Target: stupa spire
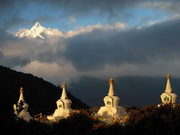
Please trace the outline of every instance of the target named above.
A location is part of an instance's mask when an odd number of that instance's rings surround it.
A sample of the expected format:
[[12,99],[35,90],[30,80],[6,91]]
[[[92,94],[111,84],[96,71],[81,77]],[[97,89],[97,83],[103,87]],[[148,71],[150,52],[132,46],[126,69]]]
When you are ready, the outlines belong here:
[[63,90],[62,91],[61,99],[67,99],[68,97],[67,98],[66,87],[66,82],[63,82],[62,85]]
[[172,93],[172,89],[170,81],[171,75],[169,74],[166,75],[167,80],[165,92],[168,93]]
[[17,102],[23,101],[21,102],[25,102],[23,92],[24,92],[22,86],[20,89],[20,94],[19,101]]
[[110,77],[109,83],[110,87],[109,88],[108,96],[114,96],[115,95],[114,88],[114,80],[111,78]]

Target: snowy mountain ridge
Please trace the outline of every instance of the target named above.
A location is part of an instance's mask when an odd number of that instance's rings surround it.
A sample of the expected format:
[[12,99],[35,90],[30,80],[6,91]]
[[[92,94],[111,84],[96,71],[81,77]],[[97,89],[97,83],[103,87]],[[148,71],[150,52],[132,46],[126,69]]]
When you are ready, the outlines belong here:
[[103,30],[113,30],[111,29],[120,30],[124,30],[124,29],[126,25],[122,23],[116,23],[113,25],[100,25],[102,24],[91,25],[84,27],[80,27],[76,30],[72,30],[65,32],[61,31],[58,29],[44,28],[46,27],[40,26],[42,25],[38,22],[36,22],[34,26],[30,29],[19,29],[19,32],[16,33],[15,36],[21,38],[25,37],[30,38],[34,38],[47,39],[54,36],[58,37],[67,38],[72,37],[79,34],[92,32],[92,31],[96,29]]
[[62,36],[65,34],[61,31],[60,31],[57,29],[46,28],[42,26],[41,25],[39,22],[36,22],[34,26],[30,29],[19,29],[19,32],[18,32],[14,35],[20,38],[26,37],[33,38],[39,38],[44,39],[51,36]]

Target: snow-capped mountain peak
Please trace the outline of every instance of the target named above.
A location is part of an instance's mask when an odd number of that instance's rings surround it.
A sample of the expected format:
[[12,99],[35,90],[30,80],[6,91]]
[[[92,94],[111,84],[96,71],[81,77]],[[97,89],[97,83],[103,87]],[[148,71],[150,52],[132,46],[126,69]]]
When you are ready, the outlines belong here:
[[62,36],[63,34],[63,32],[62,32],[57,29],[46,28],[42,26],[41,25],[39,22],[36,22],[34,26],[30,29],[20,29],[19,32],[18,32],[14,35],[20,38],[24,37],[33,38],[38,38],[38,37],[42,39],[44,39],[51,36]]
[[34,26],[29,30],[28,35],[32,37],[33,38],[39,37],[44,39],[45,38],[41,35],[44,33],[46,33],[47,29],[46,28],[41,26],[39,22],[36,22]]
[[37,21],[33,27],[37,28],[41,26],[42,25],[38,22]]
[[44,28],[46,27],[40,26],[42,25],[38,22],[36,22],[34,26],[29,30],[34,31],[42,31],[47,28]]

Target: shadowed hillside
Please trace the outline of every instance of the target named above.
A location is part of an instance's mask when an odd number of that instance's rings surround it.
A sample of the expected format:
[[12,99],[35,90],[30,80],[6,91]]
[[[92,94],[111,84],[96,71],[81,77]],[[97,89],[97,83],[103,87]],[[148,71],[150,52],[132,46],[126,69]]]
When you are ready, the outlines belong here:
[[[20,87],[23,87],[25,100],[29,105],[29,111],[31,114],[35,114],[40,112],[47,113],[53,113],[56,108],[56,101],[60,98],[61,94],[61,88],[57,87],[41,78],[36,77],[31,74],[25,74],[20,72],[14,71],[8,68],[1,66],[0,67],[0,105],[2,106],[6,105],[6,107],[4,107],[10,111],[13,111],[13,104],[17,103],[17,102],[19,98],[19,91]],[[75,97],[69,92],[68,91],[68,96],[72,101],[72,108],[88,108],[88,105],[85,104],[80,100]]]

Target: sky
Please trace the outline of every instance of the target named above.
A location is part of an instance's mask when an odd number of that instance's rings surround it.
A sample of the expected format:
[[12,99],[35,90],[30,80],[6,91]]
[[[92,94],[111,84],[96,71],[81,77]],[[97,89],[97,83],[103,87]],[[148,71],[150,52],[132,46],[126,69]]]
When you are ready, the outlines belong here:
[[[1,0],[0,9],[0,64],[25,73],[30,73],[36,76],[41,77],[50,82],[56,85],[64,81],[68,82],[77,81],[83,76],[87,76],[99,78],[106,78],[122,76],[165,76],[168,72],[174,77],[180,78],[180,63],[179,59],[180,55],[180,2],[177,0],[118,0],[36,0]],[[23,28],[29,29],[38,21],[43,26],[47,28],[58,29],[63,32],[76,33],[72,36],[59,38],[53,37],[46,40],[22,38],[17,38],[12,34]]]

